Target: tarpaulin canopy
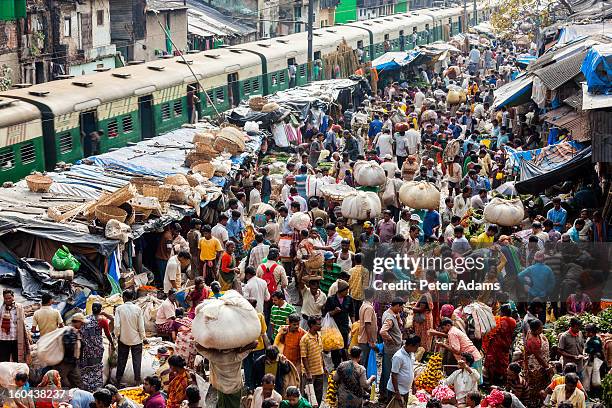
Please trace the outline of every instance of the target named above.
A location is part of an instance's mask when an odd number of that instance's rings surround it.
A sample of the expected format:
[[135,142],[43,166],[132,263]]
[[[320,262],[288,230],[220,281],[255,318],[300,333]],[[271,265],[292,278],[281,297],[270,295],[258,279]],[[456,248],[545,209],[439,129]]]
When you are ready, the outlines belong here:
[[582,83],[582,102],[581,106],[582,110],[602,109],[605,108],[612,107],[612,95],[600,94],[601,95],[589,93],[586,83]]
[[372,61],[372,66],[376,68],[380,74],[381,71],[387,71],[400,69],[402,67],[407,65],[415,59],[420,53],[419,51],[402,51],[400,52],[388,52],[384,54]]
[[494,91],[495,97],[493,107],[496,108],[500,108],[504,106],[513,106],[528,102],[531,96],[531,92],[533,83],[533,77],[530,75],[524,75]]
[[[572,180],[584,177],[585,172],[579,170],[586,168],[592,165],[591,160],[592,152],[590,146],[580,151],[570,159],[555,167],[551,170],[544,171],[532,177],[521,180],[515,184],[517,191],[522,194],[539,194],[542,190],[542,186],[550,186],[563,181]],[[526,164],[527,162],[521,162]]]
[[23,232],[27,234],[67,244],[76,245],[84,245],[95,248],[97,252],[103,256],[107,256],[111,254],[117,246],[119,241],[111,240],[99,235],[92,234],[81,232],[65,226],[59,223],[45,222],[40,220],[23,218],[16,215],[2,215],[0,218],[0,237],[9,234],[17,232]]
[[599,44],[592,47],[587,53],[582,63],[581,70],[586,79],[589,93],[610,93],[612,90],[612,44]]
[[531,63],[531,62],[536,60],[537,58],[537,56],[527,55],[521,55],[523,56],[519,56],[516,61],[518,65],[525,67]]

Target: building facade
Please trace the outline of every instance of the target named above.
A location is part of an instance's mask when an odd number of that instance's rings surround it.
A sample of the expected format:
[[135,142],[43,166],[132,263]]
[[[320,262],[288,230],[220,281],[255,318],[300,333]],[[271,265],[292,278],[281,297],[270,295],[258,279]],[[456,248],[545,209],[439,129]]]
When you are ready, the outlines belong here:
[[397,13],[407,12],[409,8],[408,5],[410,0],[341,0],[335,9],[335,23],[345,23],[354,21],[370,19]]

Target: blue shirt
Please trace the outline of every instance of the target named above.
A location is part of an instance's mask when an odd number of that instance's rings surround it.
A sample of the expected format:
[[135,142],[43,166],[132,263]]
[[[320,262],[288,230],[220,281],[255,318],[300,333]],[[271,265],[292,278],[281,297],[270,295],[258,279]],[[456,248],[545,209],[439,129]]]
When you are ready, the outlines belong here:
[[236,221],[232,218],[230,218],[227,223],[226,228],[227,229],[229,238],[239,238],[241,233],[244,229],[245,228],[243,223],[241,219],[239,217]]
[[334,151],[336,150],[337,142],[337,136],[335,132],[330,130],[326,133],[326,137],[324,141],[324,147],[329,150]]
[[554,223],[559,223],[559,226],[555,225],[554,229],[560,232],[563,232],[565,225],[567,217],[567,211],[562,206],[558,211],[554,207],[547,212],[547,219],[551,220]]
[[573,227],[568,230],[567,233],[569,235],[572,242],[578,242],[580,241],[580,237],[579,232],[574,225]]
[[457,124],[453,124],[451,123],[448,127],[453,133],[453,138],[457,138],[461,136],[462,130],[461,126]]
[[72,396],[71,404],[73,408],[89,408],[89,404],[95,400],[92,393],[79,389],[75,388],[71,390]]
[[440,225],[440,217],[438,211],[432,210],[434,211],[427,211],[424,218],[423,225],[423,232],[425,237],[429,237],[433,235],[433,230],[436,226]]
[[530,287],[528,292],[531,297],[544,297],[554,289],[555,283],[555,277],[550,267],[540,262],[537,262],[524,270],[518,275],[519,281],[524,284],[526,284],[526,278],[529,278],[531,282]]
[[489,188],[487,188],[487,180],[483,177],[478,175],[476,180],[473,180],[471,177],[467,177],[467,185],[471,188],[472,196],[474,196],[478,194],[481,189],[489,190]]
[[296,187],[299,195],[308,201],[307,193],[306,192],[306,188],[307,174],[298,174],[295,178],[296,183]]
[[374,119],[370,124],[368,132],[368,137],[373,138],[382,130],[383,122],[378,119]]

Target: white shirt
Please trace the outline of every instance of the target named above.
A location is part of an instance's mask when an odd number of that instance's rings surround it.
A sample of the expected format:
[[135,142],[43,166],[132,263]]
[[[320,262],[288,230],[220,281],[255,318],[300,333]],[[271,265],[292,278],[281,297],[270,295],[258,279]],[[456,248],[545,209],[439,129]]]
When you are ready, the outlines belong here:
[[450,242],[453,239],[454,235],[454,228],[456,227],[451,224],[449,224],[444,231],[444,239],[446,243]]
[[466,198],[464,198],[462,194],[460,194],[455,197],[454,201],[453,210],[453,214],[462,218],[464,217],[470,207],[471,203],[471,201],[470,197]]
[[480,196],[481,195],[476,195],[471,198],[471,207],[475,209],[475,210],[484,209],[484,208],[488,202],[488,199],[483,200]]
[[270,294],[268,290],[266,281],[256,276],[254,276],[245,283],[242,288],[243,292],[243,296],[247,299],[251,298],[257,300],[256,309],[259,313],[263,313],[264,302],[270,299]]
[[249,197],[249,211],[252,209],[255,204],[261,203],[261,197],[260,193],[257,189],[253,188],[250,192]]
[[400,235],[405,239],[407,239],[409,235],[410,224],[409,220],[400,219],[397,223],[396,228],[398,234]]
[[406,148],[408,155],[416,155],[421,138],[420,133],[416,130],[411,128],[405,133],[406,139]]
[[290,212],[291,212],[291,203],[295,201],[299,203],[300,205],[300,212],[307,212],[308,210],[308,205],[306,201],[303,197],[298,194],[299,195],[292,196],[287,198],[285,202],[285,205]]
[[180,287],[181,281],[181,275],[182,271],[180,262],[177,255],[173,255],[168,261],[165,271],[163,286],[164,293],[168,293],[169,290],[173,288],[171,281],[172,280],[177,282],[177,286]]
[[386,161],[381,164],[381,166],[385,171],[388,178],[394,177],[396,171],[400,171],[396,163],[392,161]]
[[130,302],[117,306],[115,310],[114,327],[114,332],[120,342],[126,345],[131,346],[141,344],[146,336],[143,311],[136,305]]
[[305,288],[301,290],[303,302],[302,303],[301,313],[304,315],[309,316],[321,315],[321,311],[325,304],[328,297],[319,288],[319,293],[316,301],[309,288]]
[[480,51],[476,48],[474,48],[470,51],[469,56],[470,62],[475,64],[479,64],[481,55]]
[[175,316],[176,305],[168,299],[165,299],[162,303],[158,309],[156,315],[156,324],[163,324]]
[[284,184],[281,190],[281,200],[282,202],[286,202],[287,198],[289,197],[290,191],[290,190],[292,186],[288,184]]
[[[403,346],[393,355],[391,371],[392,374],[397,374],[398,391],[402,395],[410,393],[412,388],[412,383],[414,379],[414,362],[412,353],[407,352]],[[392,380],[392,376],[391,375],[386,386],[388,391],[395,392]]]
[[380,156],[383,157],[388,154],[393,156],[393,144],[392,146],[393,139],[391,134],[387,133],[380,133],[377,139],[376,143],[376,147],[378,147],[380,152]]
[[216,224],[211,230],[211,235],[216,238],[218,239],[218,240],[221,244],[222,248],[225,248],[225,242],[229,240],[229,235],[227,230],[225,226],[221,224]]
[[414,99],[414,103],[416,108],[419,109],[421,108],[423,103],[425,99],[425,95],[420,91],[419,91],[415,94]]
[[478,387],[480,375],[477,370],[471,369],[469,370],[459,369],[453,372],[445,381],[446,386],[452,386],[455,392],[457,400],[460,404],[464,404],[468,393],[474,391],[478,391]]

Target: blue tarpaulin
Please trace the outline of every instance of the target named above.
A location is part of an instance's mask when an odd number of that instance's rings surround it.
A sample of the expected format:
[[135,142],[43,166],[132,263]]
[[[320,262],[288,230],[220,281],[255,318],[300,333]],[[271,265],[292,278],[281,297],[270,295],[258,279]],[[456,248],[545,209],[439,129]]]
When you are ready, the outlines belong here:
[[536,60],[537,58],[537,56],[527,55],[521,55],[523,56],[519,56],[516,61],[519,66],[525,67],[531,63],[531,62]]
[[608,44],[599,44],[592,47],[588,52],[582,63],[581,70],[586,79],[589,92],[599,94],[612,92],[612,45]]
[[372,61],[372,66],[376,68],[378,72],[384,71],[395,70],[407,65],[415,59],[421,53],[418,51],[403,51],[401,52],[388,52],[379,57]]
[[530,100],[533,81],[533,76],[523,75],[497,89],[494,92],[495,97],[493,107],[498,109],[504,106],[514,106],[527,101]]

